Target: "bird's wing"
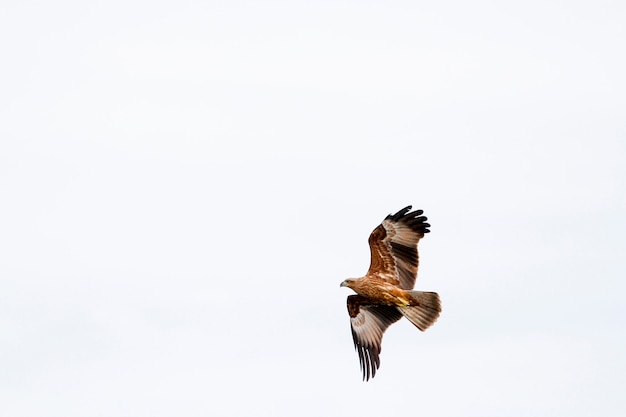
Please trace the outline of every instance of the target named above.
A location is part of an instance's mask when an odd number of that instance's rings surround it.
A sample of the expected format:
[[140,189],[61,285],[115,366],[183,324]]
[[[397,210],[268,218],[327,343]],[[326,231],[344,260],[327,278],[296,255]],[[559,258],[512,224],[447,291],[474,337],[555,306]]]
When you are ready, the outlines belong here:
[[351,327],[354,344],[359,357],[360,365],[363,375],[364,381],[374,377],[380,365],[380,357],[382,337],[386,329],[392,324],[400,319],[402,315],[396,307],[390,306],[373,304],[368,298],[357,295],[350,295],[347,299],[347,305],[350,318]]
[[417,248],[419,240],[428,232],[430,225],[426,222],[427,218],[423,214],[423,210],[410,211],[413,206],[408,206],[394,214],[387,216],[379,226],[374,229],[369,238],[369,242],[371,254],[371,263],[367,275],[375,275],[403,289],[410,289],[414,287],[417,274],[419,261]]

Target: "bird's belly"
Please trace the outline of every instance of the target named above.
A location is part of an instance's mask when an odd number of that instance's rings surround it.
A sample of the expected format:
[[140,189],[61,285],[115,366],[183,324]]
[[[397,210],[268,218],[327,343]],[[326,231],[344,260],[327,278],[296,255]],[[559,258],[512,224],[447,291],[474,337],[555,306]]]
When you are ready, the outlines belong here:
[[358,294],[368,298],[377,303],[393,306],[406,306],[410,305],[410,300],[405,291],[394,286],[379,286],[375,287],[367,287],[359,289]]

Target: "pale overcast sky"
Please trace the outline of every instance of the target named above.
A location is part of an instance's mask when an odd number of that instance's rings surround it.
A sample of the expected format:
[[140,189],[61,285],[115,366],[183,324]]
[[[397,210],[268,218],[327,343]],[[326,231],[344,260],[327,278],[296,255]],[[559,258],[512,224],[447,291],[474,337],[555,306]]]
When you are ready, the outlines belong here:
[[[327,416],[398,414],[437,417],[568,416],[626,416],[626,78],[626,3],[617,1],[431,1],[60,1],[4,1],[0,21],[0,409],[10,417]],[[444,309],[438,322],[423,334],[403,319],[385,334],[380,370],[374,380],[363,384],[352,342],[341,280],[362,275],[370,263],[367,236],[383,218],[408,204],[424,209],[433,230],[420,244],[421,266],[416,289],[440,292]]]

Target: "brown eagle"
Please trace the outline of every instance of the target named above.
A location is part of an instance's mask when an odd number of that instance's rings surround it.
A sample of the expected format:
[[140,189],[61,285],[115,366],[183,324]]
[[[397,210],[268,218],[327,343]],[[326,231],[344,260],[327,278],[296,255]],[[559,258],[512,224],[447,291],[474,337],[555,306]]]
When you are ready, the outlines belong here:
[[410,211],[413,206],[408,206],[392,215],[388,215],[379,226],[374,229],[369,238],[371,261],[367,274],[360,278],[350,278],[343,281],[340,286],[352,288],[358,295],[347,296],[347,305],[355,348],[358,354],[364,381],[374,377],[380,365],[381,342],[383,334],[388,327],[404,316],[420,330],[424,331],[436,321],[442,309],[438,293],[430,292],[412,291],[416,280],[418,268],[418,242],[430,229],[422,210]]

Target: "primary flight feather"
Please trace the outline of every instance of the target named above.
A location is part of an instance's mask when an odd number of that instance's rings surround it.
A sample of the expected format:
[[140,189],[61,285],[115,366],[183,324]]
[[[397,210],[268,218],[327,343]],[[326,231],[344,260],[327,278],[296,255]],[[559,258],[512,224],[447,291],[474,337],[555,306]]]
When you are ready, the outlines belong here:
[[374,229],[368,240],[371,253],[370,267],[365,276],[360,278],[350,278],[343,281],[340,286],[351,288],[358,295],[348,295],[347,303],[353,339],[358,355],[364,381],[374,377],[379,367],[382,337],[386,329],[404,316],[420,330],[424,331],[436,321],[441,311],[441,303],[437,293],[431,292],[412,291],[417,275],[419,260],[417,248],[419,242],[430,229],[422,210],[410,211],[413,206],[408,206],[392,215],[388,215],[379,226]]

